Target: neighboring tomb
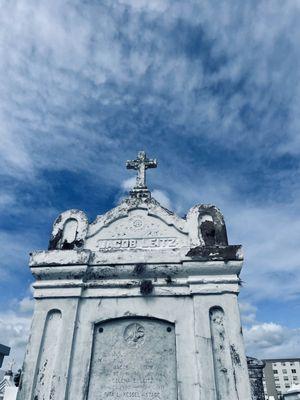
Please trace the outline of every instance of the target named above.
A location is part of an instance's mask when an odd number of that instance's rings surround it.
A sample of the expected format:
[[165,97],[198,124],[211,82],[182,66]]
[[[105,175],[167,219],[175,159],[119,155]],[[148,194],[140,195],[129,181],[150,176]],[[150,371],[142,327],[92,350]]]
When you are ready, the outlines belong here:
[[130,194],[120,205],[89,223],[83,211],[71,210],[60,215],[55,222],[48,251],[33,252],[30,259],[31,270],[36,280],[34,285],[35,311],[17,400],[67,399],[74,400],[251,400],[250,387],[237,299],[240,287],[240,273],[243,261],[241,246],[228,246],[225,224],[222,215],[215,206],[198,205],[192,208],[183,219],[163,207],[152,197],[146,185],[145,170],[156,166],[156,161],[148,159],[143,151],[136,160],[127,162],[127,167],[138,170],[137,182]]
[[252,400],[265,400],[263,381],[263,370],[265,366],[265,362],[252,357],[247,357],[247,361],[249,373],[250,382],[251,388],[251,392]]
[[11,364],[11,365],[7,371],[6,370],[3,378],[0,382],[0,400],[15,400],[17,396],[17,393],[18,389],[15,384],[14,379],[14,375],[12,369],[12,365],[14,364]]

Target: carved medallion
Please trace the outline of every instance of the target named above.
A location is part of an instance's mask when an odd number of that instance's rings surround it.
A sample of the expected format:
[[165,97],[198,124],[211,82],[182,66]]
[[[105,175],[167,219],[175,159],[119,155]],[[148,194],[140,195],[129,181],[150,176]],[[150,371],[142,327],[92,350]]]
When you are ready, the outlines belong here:
[[133,229],[138,230],[143,228],[144,226],[143,219],[139,217],[137,217],[132,219],[132,225]]
[[131,347],[137,347],[143,344],[144,342],[145,333],[145,329],[141,324],[137,323],[132,323],[127,326],[124,331],[124,339],[127,344]]

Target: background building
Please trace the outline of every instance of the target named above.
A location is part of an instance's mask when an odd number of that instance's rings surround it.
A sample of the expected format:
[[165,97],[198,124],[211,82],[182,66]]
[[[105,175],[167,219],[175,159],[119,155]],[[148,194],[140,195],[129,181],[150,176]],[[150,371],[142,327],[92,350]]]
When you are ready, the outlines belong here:
[[283,396],[283,400],[300,400],[300,385],[293,385],[291,389],[288,390],[287,394],[284,394]]
[[4,357],[5,356],[9,355],[10,351],[10,348],[1,344],[0,345],[0,367],[1,369]]
[[269,359],[263,360],[266,364],[264,371],[264,387],[266,399],[267,399],[271,396],[273,396],[275,400],[281,400],[283,394],[287,393],[290,388],[294,385],[300,384],[300,358],[288,358],[284,359]]

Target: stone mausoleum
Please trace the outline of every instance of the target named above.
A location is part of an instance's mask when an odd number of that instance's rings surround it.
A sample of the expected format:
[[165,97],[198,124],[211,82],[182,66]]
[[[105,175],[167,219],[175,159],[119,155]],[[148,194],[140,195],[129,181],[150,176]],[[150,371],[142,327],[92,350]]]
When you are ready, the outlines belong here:
[[241,245],[229,245],[223,216],[217,208],[211,205],[197,205],[190,209],[185,218],[180,217],[160,205],[152,196],[146,185],[146,169],[156,167],[156,160],[149,160],[144,152],[140,152],[135,160],[127,162],[127,167],[137,171],[137,181],[129,195],[115,208],[89,222],[84,212],[72,209],[59,215],[54,224],[48,251],[33,251],[30,260],[30,268],[36,280],[34,284],[35,307],[30,337],[24,363],[18,396],[18,400],[243,400],[251,400],[249,379],[237,298],[240,287],[240,274],[243,262]]

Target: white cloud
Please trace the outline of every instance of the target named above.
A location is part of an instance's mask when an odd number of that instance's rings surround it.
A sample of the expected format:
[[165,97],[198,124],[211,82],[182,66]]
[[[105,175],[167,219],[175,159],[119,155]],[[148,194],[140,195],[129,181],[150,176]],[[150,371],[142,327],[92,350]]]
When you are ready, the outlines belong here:
[[[276,142],[280,104],[291,110],[287,125],[286,144],[276,144],[277,151],[298,151],[297,133],[300,92],[297,85],[299,74],[297,65],[300,31],[298,22],[299,5],[293,1],[283,5],[281,1],[274,1],[271,7],[264,3],[243,2],[237,6],[232,2],[222,2],[218,6],[223,11],[215,14],[215,2],[193,2],[189,4],[175,1],[121,1],[113,8],[109,2],[79,4],[52,1],[50,5],[31,0],[24,3],[17,1],[7,2],[2,5],[0,21],[0,70],[6,77],[1,83],[2,102],[1,110],[1,170],[16,176],[22,174],[33,176],[43,168],[87,171],[116,179],[117,171],[110,172],[115,156],[107,157],[107,153],[128,148],[138,128],[131,120],[136,109],[138,115],[143,105],[155,105],[155,114],[161,113],[169,118],[168,123],[172,130],[179,124],[187,126],[182,134],[215,137],[226,146],[239,146],[242,142],[257,148],[264,142]],[[259,117],[259,127],[255,132],[247,126],[240,113],[246,107]],[[210,90],[227,82],[237,89],[224,101],[224,93]],[[98,169],[99,158],[110,164],[108,168]],[[98,111],[89,113],[83,112],[91,105]],[[208,71],[207,62],[215,64],[215,70]],[[244,86],[240,91],[238,85],[244,78]],[[112,126],[121,128],[113,130],[118,134],[112,135]],[[127,14],[126,24],[119,23]],[[198,48],[199,43],[203,45],[205,52]]]
[[12,207],[15,206],[16,200],[14,194],[10,193],[8,193],[2,192],[4,193],[0,193],[0,210],[4,210],[8,208],[8,207]]
[[262,358],[291,357],[295,357],[299,356],[300,338],[300,328],[296,329],[291,329],[275,323],[262,323],[260,324],[256,324],[250,327],[244,329],[244,336],[247,350],[247,354],[256,356]]
[[122,4],[129,6],[135,9],[140,12],[141,11],[155,11],[161,13],[161,12],[165,12],[171,4],[169,0],[154,0],[150,2],[146,0],[119,0],[119,3]]
[[19,308],[21,313],[32,313],[34,308],[34,302],[33,298],[28,297],[24,297],[19,303]]
[[256,300],[264,298],[278,298],[279,285],[284,291],[284,296],[285,300],[291,299],[299,295],[299,285],[300,281],[299,270],[300,251],[298,243],[298,237],[300,237],[300,222],[297,216],[297,211],[293,206],[287,207],[282,205],[263,207],[247,207],[243,208],[240,204],[236,209],[231,211],[227,217],[227,225],[231,234],[231,241],[242,243],[245,251],[245,263],[243,273],[244,287],[251,293],[255,295]]
[[[167,193],[164,191],[158,189],[154,189],[151,193],[152,193],[152,197],[156,199],[162,206],[170,210],[172,210],[172,204],[170,199]],[[122,191],[124,192],[117,202],[118,202],[128,195],[128,192],[135,186],[136,182],[136,177],[132,177],[122,181],[121,186]]]
[[26,264],[28,264],[29,257],[29,253],[36,248],[39,241],[39,237],[37,233],[32,233],[32,231],[24,233],[24,232],[0,230],[0,240],[2,244],[2,256],[0,262],[0,276],[3,281],[10,281],[10,284],[12,284],[12,279],[15,278],[15,274],[22,274],[23,272],[22,268],[24,268]]
[[4,370],[13,358],[16,364],[16,369],[20,368],[22,365],[26,347],[29,335],[31,322],[31,316],[21,316],[16,313],[12,312],[2,312],[0,315],[0,342],[5,345],[11,347],[11,351],[9,357],[5,357],[3,365]]
[[[9,356],[5,357],[3,367],[5,369],[13,359],[16,363],[15,368],[16,370],[22,366],[25,350],[29,336],[34,303],[33,298],[28,296],[18,301],[16,299],[10,304],[12,304],[11,308],[6,311],[0,311],[0,343],[11,347],[11,351]],[[32,291],[30,287],[28,291]]]
[[247,302],[239,302],[239,306],[241,315],[242,323],[245,324],[252,324],[256,321],[256,317],[257,307]]
[[161,190],[155,189],[154,191],[153,189],[152,195],[161,205],[171,211],[172,211],[172,204],[170,199],[167,193],[166,192]]
[[134,187],[136,182],[136,178],[134,177],[130,177],[132,178],[129,178],[123,181],[121,186],[123,190],[128,192],[129,191]]

